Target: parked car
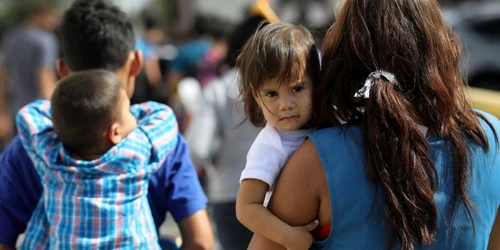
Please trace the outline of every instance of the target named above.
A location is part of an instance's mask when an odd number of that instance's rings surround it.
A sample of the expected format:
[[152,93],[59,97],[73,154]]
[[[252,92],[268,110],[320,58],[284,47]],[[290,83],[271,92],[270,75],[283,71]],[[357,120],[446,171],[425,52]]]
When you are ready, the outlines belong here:
[[500,91],[495,91],[479,88],[471,87],[466,88],[466,94],[474,108],[480,109],[492,114],[499,118],[500,118]]
[[468,95],[472,104],[477,108],[487,111],[500,117],[500,2],[495,1],[491,2],[476,2],[463,3],[454,7],[450,7],[443,10],[443,16],[460,38],[464,50],[464,54],[461,69],[468,81],[469,86]]

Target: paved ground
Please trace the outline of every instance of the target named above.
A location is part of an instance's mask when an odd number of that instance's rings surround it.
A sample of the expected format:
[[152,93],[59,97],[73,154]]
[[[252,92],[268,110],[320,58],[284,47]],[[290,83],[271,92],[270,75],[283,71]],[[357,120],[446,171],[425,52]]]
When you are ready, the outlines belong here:
[[[173,217],[169,215],[167,216],[167,220],[160,228],[160,235],[162,235],[175,236],[180,237],[180,233],[177,226],[172,218]],[[217,237],[215,237],[215,243],[214,250],[222,250],[220,246],[218,240],[217,242]],[[212,224],[212,228],[214,228],[214,234],[215,232],[215,227],[213,221]]]

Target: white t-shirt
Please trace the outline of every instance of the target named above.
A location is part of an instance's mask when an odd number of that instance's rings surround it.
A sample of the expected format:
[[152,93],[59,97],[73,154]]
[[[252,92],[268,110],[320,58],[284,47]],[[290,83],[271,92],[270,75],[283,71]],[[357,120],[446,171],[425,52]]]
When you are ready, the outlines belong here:
[[302,130],[296,130],[290,131],[278,130],[268,123],[261,131],[253,143],[247,155],[247,162],[245,168],[242,173],[240,178],[240,182],[246,179],[258,179],[268,184],[271,190],[273,188],[274,184],[282,169],[296,149],[303,143],[306,137],[312,130],[308,129]]

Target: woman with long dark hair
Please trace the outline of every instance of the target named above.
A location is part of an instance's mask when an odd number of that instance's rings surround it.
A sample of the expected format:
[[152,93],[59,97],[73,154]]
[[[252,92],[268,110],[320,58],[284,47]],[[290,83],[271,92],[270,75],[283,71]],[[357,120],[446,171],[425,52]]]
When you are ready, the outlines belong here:
[[[322,239],[313,244],[314,249],[485,249],[500,249],[500,222],[495,223],[500,203],[500,156],[498,142],[499,120],[491,115],[471,108],[467,102],[459,69],[461,50],[458,40],[443,21],[438,4],[435,0],[346,0],[336,22],[324,38],[322,78],[314,99],[315,118],[323,129],[310,134],[309,138],[294,154],[283,171],[268,208],[278,217],[290,225],[302,225],[318,218],[323,232]],[[280,249],[280,247],[255,235],[249,249]]]

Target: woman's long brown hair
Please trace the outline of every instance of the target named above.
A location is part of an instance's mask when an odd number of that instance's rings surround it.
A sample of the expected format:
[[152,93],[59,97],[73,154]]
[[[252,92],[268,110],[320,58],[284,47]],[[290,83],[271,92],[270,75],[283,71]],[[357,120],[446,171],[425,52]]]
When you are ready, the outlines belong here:
[[[386,228],[391,232],[391,246],[397,241],[400,249],[414,249],[414,245],[433,244],[437,226],[437,209],[433,198],[438,184],[436,167],[428,154],[428,145],[424,135],[419,132],[418,123],[428,127],[430,132],[448,140],[452,153],[452,164],[454,180],[453,205],[450,211],[453,217],[457,205],[463,205],[472,224],[474,206],[467,193],[470,169],[468,162],[469,156],[467,141],[472,141],[487,151],[490,147],[477,117],[484,118],[474,112],[466,100],[463,90],[464,84],[459,71],[461,48],[457,39],[443,22],[439,7],[435,0],[347,0],[335,24],[326,35],[323,50],[323,77],[314,99],[319,122],[325,126],[348,124],[363,124],[367,173],[374,183],[383,187],[385,204],[384,208]],[[353,97],[369,74],[377,69],[394,73],[398,84],[391,84],[382,79],[374,85],[367,100],[361,100]]]

